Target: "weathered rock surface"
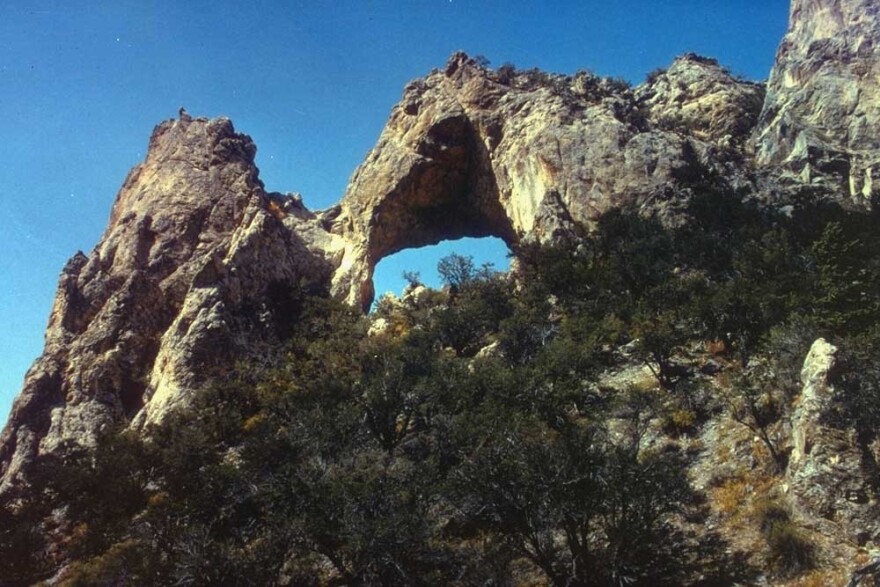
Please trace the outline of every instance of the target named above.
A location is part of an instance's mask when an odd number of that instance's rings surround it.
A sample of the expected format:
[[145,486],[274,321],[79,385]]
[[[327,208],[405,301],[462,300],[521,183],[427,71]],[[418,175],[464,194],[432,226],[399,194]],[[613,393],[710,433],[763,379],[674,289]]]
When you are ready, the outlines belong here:
[[870,200],[880,193],[880,38],[880,5],[874,0],[792,0],[790,27],[778,50],[756,139],[757,162],[762,165],[780,165],[806,182],[819,182],[833,186],[841,185],[854,200]]
[[730,147],[740,144],[750,136],[757,123],[765,97],[764,85],[744,81],[736,78],[715,60],[692,54],[687,54],[675,60],[669,68],[652,75],[652,79],[636,91],[637,97],[655,126],[672,130],[678,129],[699,139]]
[[712,60],[688,54],[638,88],[583,72],[570,77],[504,67],[492,72],[463,54],[455,54],[446,67],[408,85],[375,147],[354,174],[341,203],[322,213],[310,213],[297,197],[266,193],[253,162],[255,147],[248,137],[236,133],[229,121],[182,118],[156,127],[146,161],[131,172],[117,198],[106,233],[91,255],[77,254],[64,269],[47,331],[45,352],[31,369],[0,441],[0,493],[24,476],[29,462],[70,442],[89,444],[104,427],[130,422],[138,425],[159,418],[238,356],[266,351],[282,336],[291,295],[303,281],[329,286],[334,295],[365,308],[373,299],[372,274],[377,261],[399,250],[466,236],[498,236],[512,246],[526,240],[552,241],[593,223],[609,210],[628,205],[668,219],[706,176],[761,198],[787,183],[842,185],[864,202],[874,196],[878,154],[878,10],[873,0],[794,0],[791,28],[781,47],[760,115],[764,86],[736,79]]
[[154,130],[146,160],[131,171],[116,199],[106,233],[90,256],[78,252],[64,268],[47,330],[45,351],[28,373],[0,443],[1,490],[9,488],[29,462],[70,442],[89,445],[103,428],[138,418],[141,422],[160,415],[208,377],[221,373],[230,358],[261,349],[258,343],[271,341],[283,319],[285,295],[303,279],[327,280],[334,247],[332,237],[319,228],[319,221],[288,198],[265,194],[253,161],[256,148],[248,136],[236,133],[228,119],[192,119],[184,114],[180,120],[162,123]]
[[[544,74],[540,72],[489,71],[462,53],[452,57],[446,68],[408,85],[375,147],[356,172],[341,203],[332,230],[350,242],[343,265],[334,277],[334,291],[365,307],[372,299],[371,278],[374,265],[383,257],[402,249],[467,236],[497,236],[512,245],[523,239],[552,240],[571,230],[574,222],[588,225],[608,210],[625,205],[652,206],[669,199],[709,168],[736,183],[742,171],[731,163],[720,147],[748,134],[756,120],[762,96],[761,86],[736,80],[710,61],[692,57],[680,58],[666,74],[634,93],[624,84],[583,72],[571,77]],[[672,129],[669,120],[679,121]]]
[[837,348],[822,339],[818,339],[812,346],[804,364],[801,375],[803,388],[792,416],[793,447],[786,475],[790,483],[791,494],[797,507],[811,519],[832,521],[834,525],[828,532],[836,536],[840,530],[852,541],[861,544],[880,537],[880,511],[875,496],[871,495],[868,477],[863,468],[863,450],[858,446],[855,429],[839,427],[833,423],[837,402],[836,391],[830,383],[830,376],[836,364]]

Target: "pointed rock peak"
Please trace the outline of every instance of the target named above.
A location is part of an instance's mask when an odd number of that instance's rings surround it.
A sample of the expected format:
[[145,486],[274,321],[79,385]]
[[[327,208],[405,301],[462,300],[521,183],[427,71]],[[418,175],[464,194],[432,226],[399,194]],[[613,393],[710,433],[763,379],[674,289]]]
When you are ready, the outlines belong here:
[[448,60],[445,68],[445,72],[447,76],[451,77],[464,68],[478,68],[479,66],[476,60],[463,51],[457,51],[452,54]]
[[[211,204],[195,202],[194,198],[204,198],[205,194],[199,190],[182,189],[183,185],[200,181],[210,172],[227,183],[240,182],[244,189],[263,188],[255,163],[256,146],[250,136],[236,132],[231,121],[224,117],[211,119],[186,115],[178,120],[166,120],[155,127],[151,136],[145,161],[131,171],[118,196],[111,214],[111,226],[135,212],[139,214],[155,214],[168,207],[178,206],[191,199],[191,208],[200,208]],[[208,195],[219,198],[219,192]],[[152,189],[161,184],[161,189]]]
[[236,132],[231,121],[226,116],[211,119],[202,117],[194,118],[181,109],[183,115],[177,120],[168,120],[159,124],[154,130],[150,140],[147,160],[164,159],[182,159],[190,163],[215,164],[223,162],[222,158],[213,157],[225,155],[232,156],[230,160],[238,160],[252,165],[256,152],[256,147],[252,139],[247,135]]
[[[182,111],[180,119],[164,121],[153,131],[146,160],[130,172],[116,199],[107,230],[89,256],[78,252],[64,268],[48,325],[44,352],[27,376],[7,427],[0,434],[0,495],[27,479],[29,468],[44,455],[59,454],[68,446],[91,446],[101,430],[129,423],[138,426],[162,417],[172,407],[186,402],[190,392],[224,371],[226,364],[285,336],[290,296],[303,282],[320,286],[328,280],[329,267],[338,247],[296,197],[265,193],[253,161],[256,149],[250,137],[236,132],[228,118],[193,118]],[[259,319],[239,319],[250,316],[259,308]]]
[[756,86],[756,82],[747,81],[735,75],[715,58],[707,57],[691,52],[677,56],[666,70],[659,69],[649,76],[648,84],[653,83],[664,76],[677,78],[686,77],[697,77],[712,80],[716,82],[725,84],[742,83]]

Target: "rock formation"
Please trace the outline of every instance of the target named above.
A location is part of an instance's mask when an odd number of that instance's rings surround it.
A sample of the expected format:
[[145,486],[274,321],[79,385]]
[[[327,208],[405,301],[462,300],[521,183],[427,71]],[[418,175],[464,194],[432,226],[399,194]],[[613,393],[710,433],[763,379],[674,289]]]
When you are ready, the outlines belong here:
[[608,210],[627,205],[672,218],[678,205],[708,175],[736,190],[754,193],[763,189],[759,177],[812,182],[816,176],[847,184],[862,200],[872,195],[878,160],[878,10],[872,0],[794,0],[791,29],[782,44],[765,99],[763,85],[738,80],[711,60],[688,54],[638,88],[583,72],[567,77],[504,67],[492,72],[460,52],[445,67],[409,84],[375,147],[355,173],[340,203],[321,214],[308,211],[297,197],[266,193],[253,162],[255,146],[226,119],[209,120],[182,115],[155,128],[146,160],[129,174],[115,202],[107,230],[91,255],[77,254],[64,268],[47,332],[45,351],[29,372],[0,441],[0,493],[24,479],[28,464],[70,442],[89,444],[104,427],[158,419],[236,357],[268,349],[282,334],[291,294],[304,282],[329,287],[337,297],[366,308],[372,300],[372,270],[380,259],[402,249],[460,237],[494,235],[513,245],[525,240],[551,241],[592,223]]
[[733,146],[749,138],[757,122],[765,97],[763,84],[751,83],[735,78],[730,72],[719,66],[716,60],[688,54],[677,59],[667,70],[656,72],[650,76],[648,82],[637,90],[637,95],[642,106],[646,108],[654,125],[691,134],[698,139],[729,147]]
[[840,182],[855,200],[870,200],[880,193],[880,136],[877,131],[880,117],[880,7],[874,0],[792,0],[789,32],[782,41],[768,85],[767,96],[756,138],[757,162],[762,165],[779,165],[808,183],[826,180],[834,187]]
[[855,429],[836,426],[831,422],[839,399],[829,379],[836,364],[837,348],[822,339],[817,339],[805,360],[801,376],[803,388],[792,416],[793,447],[787,472],[791,493],[798,508],[809,517],[834,524],[831,529],[823,528],[832,536],[842,529],[849,539],[863,545],[867,539],[876,540],[880,533],[878,505],[868,493],[869,482],[863,468],[863,455],[857,441]]
[[284,309],[285,294],[303,279],[325,279],[332,263],[335,239],[320,228],[320,222],[292,199],[265,193],[253,161],[256,148],[248,136],[235,133],[230,121],[183,118],[163,123],[154,130],[145,162],[131,170],[115,202],[107,231],[91,255],[77,253],[64,268],[48,325],[44,353],[28,373],[0,443],[1,491],[16,481],[23,468],[41,454],[51,453],[69,441],[89,445],[103,428],[133,419],[148,420],[186,396],[180,390],[193,388],[206,378],[221,373],[228,359],[258,350],[257,341],[269,341]]
[[764,94],[761,85],[735,80],[713,61],[690,55],[678,59],[664,75],[633,92],[622,83],[581,72],[572,77],[550,75],[539,72],[489,71],[462,53],[454,55],[445,68],[407,86],[402,100],[394,109],[378,143],[355,173],[340,205],[331,229],[351,244],[334,279],[334,291],[365,308],[372,299],[371,278],[374,265],[385,256],[405,248],[437,243],[442,239],[493,235],[513,245],[526,237],[547,242],[572,230],[573,222],[588,225],[607,210],[625,205],[654,206],[671,198],[706,169],[714,169],[733,183],[742,181],[742,171],[726,148],[751,133]]

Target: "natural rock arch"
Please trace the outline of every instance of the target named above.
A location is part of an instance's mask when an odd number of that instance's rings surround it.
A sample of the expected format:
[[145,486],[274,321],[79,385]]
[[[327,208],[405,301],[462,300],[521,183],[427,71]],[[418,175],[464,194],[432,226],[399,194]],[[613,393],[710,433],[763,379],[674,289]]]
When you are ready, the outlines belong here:
[[512,249],[519,239],[519,234],[503,206],[489,151],[479,130],[461,107],[429,105],[425,110],[419,104],[403,102],[392,115],[392,123],[400,115],[410,127],[404,134],[409,141],[380,140],[381,149],[377,147],[353,176],[348,192],[335,213],[333,231],[344,236],[349,244],[333,281],[334,291],[366,310],[375,296],[371,277],[379,260],[405,249],[420,247],[465,237],[498,237]]
[[[750,113],[749,120],[756,118],[763,91],[759,86],[736,80],[713,61],[687,56],[677,61],[660,82],[631,91],[585,72],[572,77],[543,75],[527,71],[501,77],[460,52],[452,57],[446,67],[408,85],[375,146],[353,176],[342,202],[322,215],[326,227],[345,244],[337,256],[332,288],[334,295],[366,310],[373,299],[372,273],[377,261],[402,249],[433,244],[445,239],[490,236],[501,238],[513,251],[523,238],[547,243],[573,231],[576,223],[588,226],[608,210],[624,206],[661,207],[683,180],[711,169],[718,175],[731,173],[713,155],[721,151],[714,142],[742,140],[751,128],[744,129],[740,113]],[[670,109],[704,112],[714,122],[692,137],[651,122],[662,119]],[[683,84],[704,90],[675,101],[668,94]]]
[[[133,418],[135,423],[155,421],[180,404],[210,376],[219,376],[231,360],[274,343],[278,326],[287,320],[285,300],[272,292],[328,283],[336,297],[366,308],[373,298],[372,275],[377,261],[400,250],[466,236],[497,236],[514,250],[522,240],[552,241],[582,224],[588,228],[607,211],[628,205],[648,214],[673,216],[697,179],[722,177],[729,190],[775,193],[773,186],[797,180],[798,156],[817,152],[831,154],[830,183],[839,185],[837,152],[849,158],[851,192],[873,197],[880,182],[876,137],[876,80],[862,71],[876,72],[877,16],[871,0],[794,0],[791,30],[779,53],[757,134],[752,131],[764,93],[762,86],[739,80],[710,60],[687,55],[655,79],[634,89],[583,71],[571,77],[503,68],[495,73],[463,54],[455,54],[446,67],[408,85],[374,149],[355,173],[340,204],[313,214],[296,198],[266,193],[254,163],[255,145],[225,120],[195,119],[187,115],[156,127],[146,161],[131,172],[120,193],[106,233],[91,255],[76,255],[62,275],[43,354],[29,373],[8,425],[0,435],[0,493],[27,477],[26,468],[44,454],[53,454],[69,441],[88,445],[103,427]],[[810,156],[799,177],[816,186],[813,169],[825,173]],[[860,98],[856,105],[826,98],[841,95],[840,87]],[[811,79],[804,87],[787,79]],[[837,60],[837,54],[854,55],[856,59]],[[845,15],[830,24],[827,15]]]
[[435,244],[443,240],[465,237],[497,236],[512,245],[516,237],[510,221],[500,203],[497,184],[488,154],[468,119],[464,115],[444,120],[429,131],[419,154],[426,158],[412,166],[395,187],[372,210],[367,241],[368,259],[373,263],[402,249]]

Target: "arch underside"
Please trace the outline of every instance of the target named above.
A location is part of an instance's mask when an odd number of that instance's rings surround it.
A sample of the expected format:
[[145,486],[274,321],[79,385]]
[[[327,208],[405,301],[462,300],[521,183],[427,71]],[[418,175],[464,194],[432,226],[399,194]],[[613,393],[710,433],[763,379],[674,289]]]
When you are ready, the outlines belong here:
[[418,149],[420,157],[372,210],[368,227],[367,263],[369,284],[369,300],[362,300],[367,307],[372,300],[372,277],[376,264],[384,258],[405,249],[434,245],[445,240],[454,240],[466,237],[498,237],[512,249],[519,238],[500,201],[498,187],[488,151],[468,119],[463,115],[434,126]]

